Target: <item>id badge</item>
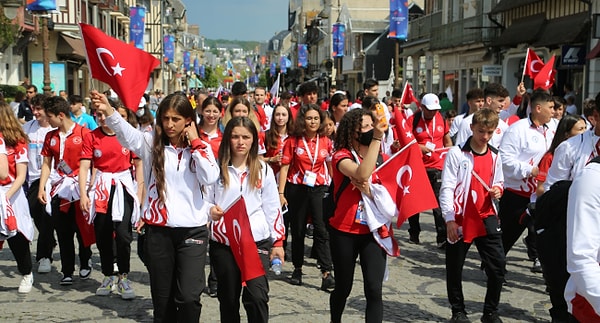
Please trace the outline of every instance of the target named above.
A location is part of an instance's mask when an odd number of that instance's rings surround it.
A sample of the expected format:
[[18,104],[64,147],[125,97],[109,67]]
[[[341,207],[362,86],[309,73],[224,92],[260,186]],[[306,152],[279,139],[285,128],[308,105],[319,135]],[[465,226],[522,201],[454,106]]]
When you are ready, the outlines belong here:
[[57,165],[57,169],[61,170],[64,174],[69,175],[71,175],[73,171],[72,170],[69,166],[64,160],[60,160],[58,164]]
[[[430,142],[426,142],[425,145],[428,148],[432,150],[435,150],[436,146],[434,143]],[[425,155],[430,156],[433,154],[430,152]]]
[[355,223],[361,224],[363,225],[367,225],[366,218],[365,220],[364,213],[364,204],[362,200],[361,200],[357,208],[355,216]]
[[306,172],[305,170],[303,181],[303,185],[309,186],[310,187],[314,187],[316,183],[317,175],[316,173],[307,170]]
[[37,154],[36,157],[37,167],[40,168],[41,168],[41,166],[43,162],[43,156],[39,154]]

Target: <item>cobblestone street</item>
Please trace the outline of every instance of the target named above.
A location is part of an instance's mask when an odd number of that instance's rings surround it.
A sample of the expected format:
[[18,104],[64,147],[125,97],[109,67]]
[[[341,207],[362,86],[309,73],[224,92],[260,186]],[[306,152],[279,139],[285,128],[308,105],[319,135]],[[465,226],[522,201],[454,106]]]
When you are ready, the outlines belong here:
[[[60,274],[55,266],[60,266],[58,250],[55,250],[53,269],[50,274],[35,274],[34,289],[24,297],[16,292],[21,277],[16,271],[16,264],[7,245],[0,253],[0,303],[2,307],[0,321],[5,322],[94,322],[99,321],[152,322],[152,308],[148,275],[143,265],[137,256],[134,242],[130,277],[138,297],[131,301],[124,301],[117,295],[102,297],[93,295],[102,280],[97,249],[93,247],[94,272],[89,280],[82,281],[75,276],[74,285],[65,287],[59,285]],[[394,231],[401,248],[401,258],[389,258],[389,280],[384,283],[384,322],[446,322],[451,315],[446,295],[444,261],[444,252],[436,248],[432,216],[422,216],[421,220],[424,231],[421,235],[421,245],[408,244],[406,228]],[[271,322],[329,322],[328,304],[329,294],[320,290],[320,275],[314,260],[307,257],[307,263],[304,269],[303,286],[293,286],[287,283],[285,278],[291,271],[291,263],[285,264],[282,276],[272,276],[270,283],[270,308]],[[509,254],[507,281],[501,299],[500,314],[504,322],[549,322],[548,310],[550,305],[541,274],[532,274],[529,269],[531,263],[527,258],[524,245],[519,241]],[[472,321],[477,323],[481,315],[485,290],[485,276],[479,268],[478,256],[474,245],[468,254],[464,272],[464,288],[467,310]],[[344,314],[344,322],[364,322],[365,301],[362,290],[362,278],[359,265],[357,268],[355,283]],[[217,299],[202,295],[202,309],[201,322],[219,322],[219,311]]]

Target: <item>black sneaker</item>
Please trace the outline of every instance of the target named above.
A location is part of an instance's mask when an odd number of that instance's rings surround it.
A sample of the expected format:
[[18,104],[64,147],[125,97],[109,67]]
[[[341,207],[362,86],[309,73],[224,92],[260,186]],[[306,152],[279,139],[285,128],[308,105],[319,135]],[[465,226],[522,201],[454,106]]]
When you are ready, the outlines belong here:
[[410,236],[408,242],[408,243],[413,244],[420,244],[420,240],[418,235],[416,234],[410,234]]
[[293,272],[290,278],[289,277],[289,282],[293,285],[298,285],[298,286],[302,285],[302,270],[298,268],[295,268]]
[[71,285],[73,284],[73,280],[72,276],[64,276],[60,281],[60,285]]
[[335,288],[335,280],[332,274],[331,273],[327,273],[327,276],[322,278],[321,290],[326,291],[330,290]]
[[305,234],[306,238],[311,239],[313,239],[314,235],[314,228],[313,224],[308,224],[306,230]]
[[493,312],[491,313],[484,313],[484,314],[481,318],[481,322],[484,323],[501,323],[503,322],[500,318],[498,313],[497,312]]
[[91,274],[92,270],[92,268],[90,267],[88,268],[81,268],[79,272],[79,275],[80,279],[85,280],[89,278]]
[[533,264],[530,270],[534,273],[542,273],[542,267],[540,262],[538,258],[535,258],[533,262]]
[[450,323],[471,323],[471,322],[468,318],[465,312],[456,312],[458,313],[453,313],[453,314],[450,320]]
[[208,292],[207,294],[212,298],[218,297],[217,296],[217,286],[209,286],[208,288]]
[[445,249],[447,244],[447,240],[443,240],[445,241],[439,242],[437,244],[437,248],[443,250]]

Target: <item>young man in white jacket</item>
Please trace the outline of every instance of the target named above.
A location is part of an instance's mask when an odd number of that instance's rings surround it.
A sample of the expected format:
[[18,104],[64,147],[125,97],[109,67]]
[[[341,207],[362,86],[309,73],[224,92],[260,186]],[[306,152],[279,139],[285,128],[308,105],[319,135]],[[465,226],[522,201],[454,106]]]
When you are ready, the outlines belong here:
[[498,123],[498,114],[490,109],[483,109],[474,113],[471,128],[474,134],[461,146],[455,146],[450,149],[445,160],[439,197],[441,210],[446,222],[448,241],[446,248],[446,278],[448,297],[452,310],[451,322],[462,323],[470,322],[466,315],[462,285],[462,272],[467,252],[472,243],[475,243],[485,267],[488,280],[483,312],[482,322],[502,322],[497,312],[505,271],[505,257],[502,241],[502,234],[494,202],[503,194],[503,181],[502,162],[497,150],[489,144]]
[[[537,185],[536,177],[539,172],[538,163],[549,148],[556,130],[556,123],[551,122],[554,112],[554,101],[550,94],[542,90],[535,90],[531,96],[531,113],[528,118],[522,119],[514,123],[506,130],[499,148],[502,159],[506,190],[501,199],[499,216],[501,220],[503,235],[503,245],[507,254],[527,226],[529,221],[525,215],[526,208],[535,192]],[[534,262],[532,270],[537,270],[539,263],[536,250],[532,248],[527,251]],[[535,245],[535,236],[530,236],[528,241],[530,247]]]

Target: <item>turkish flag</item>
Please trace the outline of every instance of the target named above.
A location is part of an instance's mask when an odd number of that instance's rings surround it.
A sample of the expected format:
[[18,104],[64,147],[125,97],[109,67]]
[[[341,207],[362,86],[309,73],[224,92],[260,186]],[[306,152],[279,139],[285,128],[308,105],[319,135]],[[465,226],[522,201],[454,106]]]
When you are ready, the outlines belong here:
[[144,51],[105,34],[99,29],[87,24],[79,23],[86,51],[87,61],[92,77],[109,85],[117,94],[125,106],[129,109],[135,112],[137,111],[140,101],[147,87],[151,72],[161,63],[158,59]]
[[394,138],[399,141],[400,147],[404,147],[414,139],[411,127],[407,122],[407,119],[405,118],[401,108],[398,107],[393,110],[393,121],[393,125],[392,130],[394,134]]
[[406,105],[410,104],[414,102],[418,107],[420,103],[419,101],[414,94],[414,92],[411,86],[408,82],[406,82],[402,93],[401,102],[402,105]]
[[78,200],[73,202],[72,202],[75,209],[75,213],[76,223],[79,229],[81,234],[84,247],[88,247],[96,243],[95,231],[93,221],[91,221],[88,214],[84,214],[80,207],[80,201]]
[[544,66],[534,78],[534,89],[540,89],[547,90],[552,87],[555,81],[555,77],[556,71],[554,68],[555,57],[554,54],[551,58]]
[[534,51],[528,48],[526,59],[524,66],[524,75],[527,75],[533,80],[541,70],[544,66],[544,63]]
[[240,198],[229,207],[225,212],[223,216],[225,226],[226,234],[230,244],[230,247],[241,273],[242,283],[266,274],[259,256],[257,247],[253,237],[246,209],[244,198],[241,195]]
[[398,212],[397,226],[400,227],[410,216],[426,210],[434,209],[439,207],[433,191],[430,184],[422,159],[422,155],[415,139],[380,166],[375,171],[376,179],[387,189],[391,196],[395,199]]
[[463,236],[464,242],[471,243],[474,239],[478,237],[485,236],[487,233],[483,220],[478,213],[477,208],[472,198],[467,198],[467,203],[464,211],[464,215],[457,214],[455,219],[457,224],[463,227]]

